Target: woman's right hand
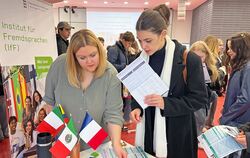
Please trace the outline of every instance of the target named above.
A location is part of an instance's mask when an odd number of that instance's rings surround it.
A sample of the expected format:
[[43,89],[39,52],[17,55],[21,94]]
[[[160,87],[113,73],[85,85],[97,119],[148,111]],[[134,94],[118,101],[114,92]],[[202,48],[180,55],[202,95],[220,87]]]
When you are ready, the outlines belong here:
[[70,158],[80,158],[80,141],[78,141],[72,150],[70,156]]
[[245,147],[247,147],[247,142],[245,133],[242,131],[235,137],[235,139],[236,141],[241,144]]
[[132,112],[131,110],[130,116],[131,120],[136,123],[139,123],[141,120],[140,113],[141,115],[141,111],[138,107],[136,110],[135,108]]

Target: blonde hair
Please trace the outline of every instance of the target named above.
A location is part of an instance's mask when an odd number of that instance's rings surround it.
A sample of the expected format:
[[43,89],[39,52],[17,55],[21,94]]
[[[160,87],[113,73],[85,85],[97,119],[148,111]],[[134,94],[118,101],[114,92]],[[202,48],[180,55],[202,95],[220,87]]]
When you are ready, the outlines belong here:
[[212,73],[211,78],[212,82],[215,82],[218,77],[218,71],[216,65],[216,60],[212,53],[205,42],[201,41],[196,41],[198,42],[193,43],[190,49],[190,51],[196,52],[194,51],[199,50],[205,54],[206,54],[205,63],[209,69]]
[[87,29],[83,29],[73,34],[70,41],[67,51],[66,60],[66,69],[68,80],[71,86],[78,88],[81,88],[80,83],[83,79],[84,74],[83,73],[82,69],[75,56],[75,53],[82,47],[89,46],[93,46],[97,48],[99,55],[99,64],[95,72],[95,78],[97,78],[103,75],[107,66],[107,62],[105,56],[105,51],[103,46],[93,32]]
[[217,37],[210,35],[206,37],[204,41],[207,45],[210,50],[216,58],[218,58],[219,52],[219,42]]

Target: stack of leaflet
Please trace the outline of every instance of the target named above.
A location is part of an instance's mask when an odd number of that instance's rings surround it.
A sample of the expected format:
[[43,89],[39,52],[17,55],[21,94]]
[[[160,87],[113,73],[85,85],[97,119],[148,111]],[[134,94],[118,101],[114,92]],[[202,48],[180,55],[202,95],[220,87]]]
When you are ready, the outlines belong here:
[[197,137],[200,143],[200,144],[203,148],[209,158],[222,158],[230,154],[243,149],[245,148],[235,140],[234,137],[238,136],[239,130],[235,127],[220,125],[209,129],[209,130]]
[[[141,147],[127,147],[123,149],[128,153],[128,158],[148,158],[146,154],[142,149]],[[117,158],[112,148],[105,148],[107,149],[103,149],[101,152],[101,154],[102,158]]]

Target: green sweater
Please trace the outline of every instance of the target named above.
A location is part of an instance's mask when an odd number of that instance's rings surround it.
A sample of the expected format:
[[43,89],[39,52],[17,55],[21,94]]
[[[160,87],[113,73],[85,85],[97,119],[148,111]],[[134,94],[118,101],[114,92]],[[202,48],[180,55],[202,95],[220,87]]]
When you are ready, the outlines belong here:
[[[57,58],[51,66],[46,79],[45,92],[44,101],[48,104],[53,105],[61,104],[64,109],[66,114],[68,117],[71,115],[74,121],[76,127],[79,133],[86,111],[88,111],[95,121],[99,124],[107,131],[106,124],[108,122],[122,126],[123,122],[122,111],[122,104],[123,106],[121,95],[121,84],[116,76],[117,72],[113,66],[109,62],[104,74],[100,77],[92,81],[88,88],[84,91],[81,89],[73,87],[69,84],[66,73],[66,55],[64,54]],[[84,150],[86,147],[84,144]]]

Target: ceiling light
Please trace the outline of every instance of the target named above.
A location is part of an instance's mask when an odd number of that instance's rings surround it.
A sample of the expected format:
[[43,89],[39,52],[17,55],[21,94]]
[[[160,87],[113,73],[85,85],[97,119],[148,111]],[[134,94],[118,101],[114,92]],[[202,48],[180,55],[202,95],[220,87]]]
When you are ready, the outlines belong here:
[[129,3],[126,1],[123,3],[126,5]]
[[186,7],[187,6],[191,5],[191,2],[185,2]]
[[83,1],[84,4],[87,4],[89,2],[87,1]]
[[168,6],[170,5],[170,2],[165,2],[165,5]]
[[68,3],[68,0],[65,0],[62,2],[67,3]]
[[185,0],[179,0],[177,11],[177,19],[180,20],[185,20],[186,14],[186,9]]
[[106,1],[104,1],[104,4],[108,4],[108,2]]
[[145,0],[144,5],[148,5],[150,3],[146,1]]

